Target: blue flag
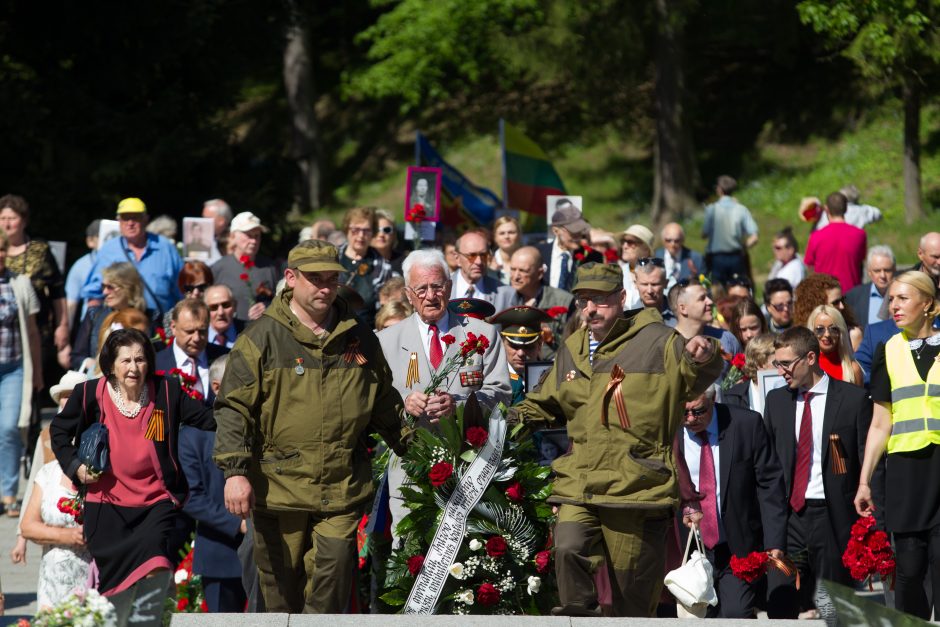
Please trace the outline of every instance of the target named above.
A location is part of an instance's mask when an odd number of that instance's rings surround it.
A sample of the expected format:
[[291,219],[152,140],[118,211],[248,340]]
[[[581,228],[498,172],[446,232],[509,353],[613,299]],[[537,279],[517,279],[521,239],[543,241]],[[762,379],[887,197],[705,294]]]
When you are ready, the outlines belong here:
[[426,167],[439,167],[442,171],[441,187],[442,191],[441,218],[442,224],[455,227],[468,222],[473,226],[490,224],[495,219],[497,210],[503,207],[502,201],[490,190],[476,185],[468,179],[459,171],[444,160],[422,133],[416,132],[415,155],[416,165]]

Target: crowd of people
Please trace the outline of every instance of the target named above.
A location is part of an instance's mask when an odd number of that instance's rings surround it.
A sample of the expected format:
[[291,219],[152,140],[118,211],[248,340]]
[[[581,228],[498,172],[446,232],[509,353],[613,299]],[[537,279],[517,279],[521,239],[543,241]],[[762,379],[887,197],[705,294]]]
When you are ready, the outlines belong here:
[[[705,208],[703,251],[689,249],[683,225],[630,224],[618,235],[593,228],[573,204],[555,210],[546,242],[526,236],[512,216],[457,234],[445,231],[411,252],[391,212],[365,207],[349,209],[339,227],[323,219],[304,229],[285,260],[261,255],[267,224],[214,198],[201,212],[216,225],[214,250],[188,259],[174,241],[153,231],[145,202],[127,197],[115,208],[121,234],[98,245],[98,220],[85,232],[89,252],[62,273],[46,242],[26,236],[30,206],[18,195],[0,197],[0,495],[6,515],[21,518],[12,561],[24,561],[27,541],[43,545],[38,604],[49,608],[73,590],[93,587],[111,596],[178,564],[180,548],[195,534],[194,572],[201,575],[208,610],[339,613],[379,603],[357,590],[357,535],[364,515],[386,505],[373,499],[377,481],[387,493],[393,547],[408,477],[401,460],[416,429],[433,429],[471,399],[486,413],[504,403],[520,437],[537,437],[543,428],[567,429],[568,450],[553,454],[550,502],[558,508],[553,547],[561,616],[651,616],[664,611],[663,579],[691,528],[702,536],[720,600],[709,616],[749,617],[762,607],[773,617],[814,617],[819,598],[817,579],[851,583],[842,555],[854,520],[872,515],[895,539],[897,608],[927,619],[940,592],[940,482],[914,480],[940,472],[940,302],[940,232],[921,236],[915,267],[901,271],[889,246],[868,244],[864,226],[881,216],[850,188],[830,194],[815,215],[804,255],[790,227],[772,236],[774,263],[758,297],[749,251],[760,243],[760,231],[749,210],[735,198],[736,180],[724,175],[716,181],[717,201]],[[732,576],[731,558],[757,551],[794,558],[804,586],[779,576],[762,587]],[[37,392],[54,379],[49,392],[60,411],[36,441],[31,464],[22,464]],[[109,429],[111,465],[101,473],[79,460],[77,444],[95,424]],[[426,386],[467,338],[487,345],[432,389]],[[374,432],[391,451],[385,475],[373,476]],[[23,467],[30,469],[25,502],[16,501]],[[598,570],[605,572],[610,592],[598,598]],[[539,380],[527,380],[532,362],[544,363]]]

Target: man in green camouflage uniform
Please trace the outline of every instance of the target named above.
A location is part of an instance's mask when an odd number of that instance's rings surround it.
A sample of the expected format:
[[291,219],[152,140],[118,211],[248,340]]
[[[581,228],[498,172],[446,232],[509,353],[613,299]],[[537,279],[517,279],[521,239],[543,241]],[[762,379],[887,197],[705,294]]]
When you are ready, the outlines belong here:
[[338,276],[345,269],[338,263],[336,248],[324,242],[306,241],[289,252],[285,290],[263,314],[239,336],[230,355],[214,411],[218,427],[214,458],[226,476],[225,501],[228,511],[244,518],[251,514],[255,530],[255,556],[265,606],[269,612],[342,613],[347,609],[356,562],[355,535],[359,520],[373,496],[371,469],[364,436],[376,430],[397,454],[403,454],[401,397],[392,385],[392,375],[373,331],[358,322],[343,300],[336,300]]
[[561,606],[552,611],[559,615],[601,615],[593,578],[594,555],[600,547],[606,556],[612,587],[612,611],[615,616],[652,616],[659,598],[664,574],[666,535],[680,498],[672,444],[683,417],[684,403],[702,393],[721,371],[722,361],[715,341],[700,336],[687,340],[663,324],[659,312],[649,308],[623,316],[625,297],[620,266],[588,263],[578,268],[573,290],[584,327],[570,335],[557,352],[555,364],[538,389],[510,411],[515,418],[526,423],[550,423],[565,417],[572,450],[552,463],[556,476],[550,501],[560,505],[555,533],[555,560]]

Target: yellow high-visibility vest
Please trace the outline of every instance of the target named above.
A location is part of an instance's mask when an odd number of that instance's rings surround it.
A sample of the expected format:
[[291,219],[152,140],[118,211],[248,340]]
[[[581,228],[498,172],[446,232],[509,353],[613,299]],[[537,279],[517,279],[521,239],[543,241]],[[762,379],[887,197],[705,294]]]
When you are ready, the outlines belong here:
[[940,444],[940,363],[936,362],[930,368],[926,383],[920,376],[910,349],[907,337],[902,332],[890,338],[885,344],[885,361],[891,384],[892,432],[887,444],[887,453],[894,453],[920,450],[931,444]]

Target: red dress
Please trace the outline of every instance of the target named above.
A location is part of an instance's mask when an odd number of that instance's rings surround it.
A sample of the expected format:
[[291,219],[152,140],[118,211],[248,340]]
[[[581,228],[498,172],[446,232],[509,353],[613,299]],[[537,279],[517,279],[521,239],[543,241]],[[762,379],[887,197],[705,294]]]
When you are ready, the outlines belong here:
[[831,377],[840,381],[844,381],[843,376],[843,366],[838,351],[834,351],[828,354],[821,351],[819,356],[819,360],[821,368],[825,372]]

